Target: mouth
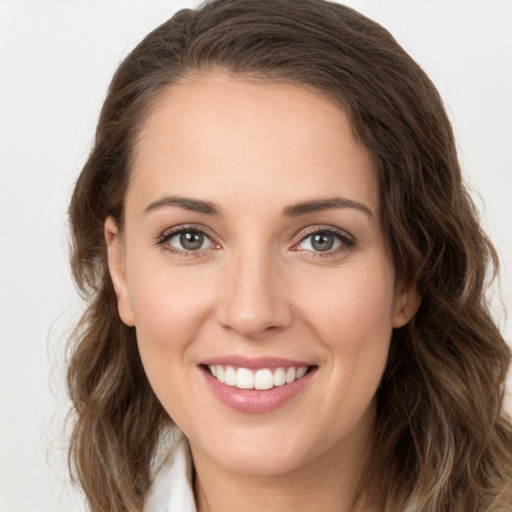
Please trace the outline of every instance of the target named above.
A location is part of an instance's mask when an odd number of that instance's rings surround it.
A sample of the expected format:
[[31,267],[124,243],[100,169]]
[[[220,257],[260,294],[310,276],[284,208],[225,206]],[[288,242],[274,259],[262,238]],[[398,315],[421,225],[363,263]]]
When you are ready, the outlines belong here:
[[274,368],[267,368],[251,369],[243,367],[239,367],[228,365],[213,364],[209,365],[201,365],[201,367],[220,383],[242,390],[256,390],[263,391],[291,384],[301,379],[314,370],[316,366],[286,366]]
[[304,360],[287,359],[271,356],[248,357],[236,354],[215,357],[199,362],[198,367],[203,375],[208,388],[223,404],[236,411],[244,413],[265,413],[281,407],[301,396],[310,388],[318,366]]
[[215,358],[200,362],[198,366],[204,376],[208,389],[224,404],[236,411],[244,413],[266,413],[283,406],[297,397],[301,396],[311,385],[313,375],[318,371],[318,366],[309,364],[305,361],[298,361],[269,357],[248,358],[235,355]]

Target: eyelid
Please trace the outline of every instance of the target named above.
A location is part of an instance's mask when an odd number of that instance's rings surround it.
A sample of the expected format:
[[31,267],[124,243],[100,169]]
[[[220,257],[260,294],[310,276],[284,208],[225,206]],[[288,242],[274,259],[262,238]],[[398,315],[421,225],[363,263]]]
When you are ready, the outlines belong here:
[[[346,231],[336,227],[327,225],[318,225],[306,228],[300,235],[300,240],[292,245],[292,250],[308,252],[312,252],[315,257],[325,257],[333,255],[346,250],[356,245],[356,238]],[[332,235],[342,242],[340,246],[334,249],[325,251],[311,251],[307,249],[299,249],[298,246],[309,237],[319,233],[327,233]]]
[[[204,226],[196,224],[183,224],[165,229],[157,240],[157,245],[162,246],[173,237],[181,233],[189,231],[196,231],[202,234],[210,240],[215,246],[220,247],[220,243],[217,241],[217,237],[210,230]],[[169,245],[166,249],[175,253],[186,253],[187,257],[193,256],[208,250],[212,248],[201,249],[195,250],[197,251],[183,250]]]

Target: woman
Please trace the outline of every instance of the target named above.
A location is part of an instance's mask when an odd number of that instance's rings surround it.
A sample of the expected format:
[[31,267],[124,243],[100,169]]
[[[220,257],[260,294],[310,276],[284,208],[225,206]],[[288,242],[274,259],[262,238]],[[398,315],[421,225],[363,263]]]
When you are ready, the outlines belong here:
[[177,510],[468,511],[506,511],[512,504],[512,425],[502,410],[503,388],[511,354],[488,312],[484,296],[487,267],[498,265],[495,251],[478,224],[474,208],[462,184],[452,131],[437,91],[418,66],[383,28],[347,7],[323,1],[228,0],[208,2],[195,11],[183,10],[147,36],[121,65],[113,79],[99,121],[94,148],[78,180],[70,206],[75,280],[91,302],[77,329],[67,382],[77,415],[69,454],[93,511]]

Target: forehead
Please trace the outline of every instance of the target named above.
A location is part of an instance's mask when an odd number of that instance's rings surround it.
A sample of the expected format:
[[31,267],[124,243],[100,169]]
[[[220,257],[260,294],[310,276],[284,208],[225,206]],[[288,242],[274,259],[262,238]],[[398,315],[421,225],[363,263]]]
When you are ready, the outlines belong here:
[[377,191],[372,161],[368,151],[356,142],[347,114],[340,106],[320,94],[298,85],[256,82],[219,73],[213,73],[192,77],[163,91],[150,110],[135,147],[132,182],[145,186],[151,196],[148,201],[177,189],[182,194],[216,194],[224,190],[241,198],[251,191],[255,194],[276,195],[279,190],[283,200],[290,194],[290,201],[316,195],[327,196],[344,191],[355,196],[354,200],[367,200],[377,205]]

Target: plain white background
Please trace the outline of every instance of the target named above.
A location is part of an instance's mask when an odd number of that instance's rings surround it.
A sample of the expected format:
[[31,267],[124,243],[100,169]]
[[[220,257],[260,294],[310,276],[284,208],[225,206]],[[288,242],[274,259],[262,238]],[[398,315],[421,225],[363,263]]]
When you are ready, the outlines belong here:
[[[69,276],[66,219],[66,210],[72,187],[89,150],[97,117],[110,78],[117,64],[147,32],[168,18],[177,8],[194,6],[197,2],[170,0],[51,0],[0,0],[0,453],[0,512],[53,512],[83,510],[79,496],[71,490],[66,473],[64,418],[68,408],[64,385],[65,338],[81,307]],[[454,125],[465,175],[487,228],[502,259],[501,300],[494,300],[494,313],[508,340],[512,339],[510,325],[506,324],[505,310],[512,311],[512,231],[510,226],[512,190],[512,0],[484,2],[477,0],[352,0],[345,2],[384,25],[429,74],[441,92]]]

